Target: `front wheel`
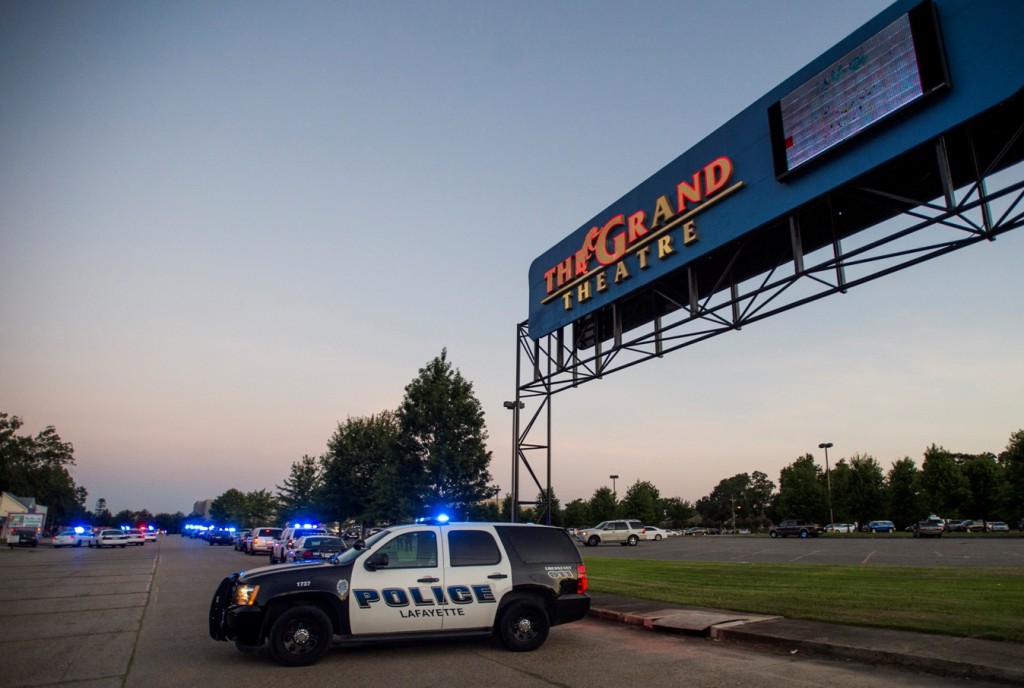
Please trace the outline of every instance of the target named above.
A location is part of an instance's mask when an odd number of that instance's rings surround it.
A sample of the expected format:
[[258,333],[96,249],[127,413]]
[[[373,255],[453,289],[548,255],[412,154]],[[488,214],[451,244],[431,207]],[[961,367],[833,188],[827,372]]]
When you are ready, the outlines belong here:
[[282,614],[274,623],[269,634],[269,648],[272,655],[283,666],[303,666],[312,664],[319,660],[330,647],[333,633],[330,619],[323,611],[316,607],[305,605],[291,608]]
[[528,602],[514,602],[503,613],[499,621],[498,628],[501,639],[506,648],[515,652],[533,651],[539,647],[545,642],[549,632],[550,624],[546,613],[538,605]]
[[593,535],[587,540],[586,544],[591,547],[599,546],[600,541],[599,536]]
[[808,531],[804,530],[801,530],[799,534],[800,538],[806,539],[809,535]]
[[773,539],[778,537],[778,533],[775,531],[770,531],[769,534],[770,537],[773,538]]

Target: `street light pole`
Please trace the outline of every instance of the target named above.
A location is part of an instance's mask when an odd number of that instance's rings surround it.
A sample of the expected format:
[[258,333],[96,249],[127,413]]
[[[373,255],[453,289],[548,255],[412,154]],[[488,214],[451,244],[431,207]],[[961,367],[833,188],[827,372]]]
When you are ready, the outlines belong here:
[[517,399],[514,401],[507,401],[503,402],[504,408],[513,412],[512,433],[512,485],[510,497],[510,522],[515,524],[518,520],[519,486],[519,469],[518,442],[519,420],[519,411],[524,408],[525,404]]
[[831,492],[830,473],[828,454],[828,449],[834,446],[830,441],[825,443],[821,443],[817,446],[825,451],[826,468],[827,490],[830,515],[830,524],[835,524],[833,513]]
[[616,481],[619,477],[619,475],[615,474],[609,476],[611,480],[612,478],[613,484],[613,496],[617,499]]

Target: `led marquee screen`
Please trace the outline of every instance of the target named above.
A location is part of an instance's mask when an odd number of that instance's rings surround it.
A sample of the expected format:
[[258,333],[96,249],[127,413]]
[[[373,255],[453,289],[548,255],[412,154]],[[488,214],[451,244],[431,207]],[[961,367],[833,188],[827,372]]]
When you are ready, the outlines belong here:
[[933,4],[925,2],[899,18],[771,106],[769,111],[776,176],[780,178],[929,94],[949,84]]

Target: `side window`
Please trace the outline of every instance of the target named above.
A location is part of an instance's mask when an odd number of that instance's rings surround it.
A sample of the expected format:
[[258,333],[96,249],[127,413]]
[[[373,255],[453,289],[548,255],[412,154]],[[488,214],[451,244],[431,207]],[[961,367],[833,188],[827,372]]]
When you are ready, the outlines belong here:
[[623,522],[615,522],[613,525],[613,530],[618,531],[625,530],[626,528],[625,523]]
[[388,555],[389,561],[387,569],[437,567],[437,547],[436,536],[433,531],[415,531],[407,533],[400,534],[383,546],[379,551]]
[[493,537],[489,532],[473,530],[449,530],[447,536],[451,565],[455,567],[460,566],[478,566],[498,564],[501,560],[501,555],[498,547]]

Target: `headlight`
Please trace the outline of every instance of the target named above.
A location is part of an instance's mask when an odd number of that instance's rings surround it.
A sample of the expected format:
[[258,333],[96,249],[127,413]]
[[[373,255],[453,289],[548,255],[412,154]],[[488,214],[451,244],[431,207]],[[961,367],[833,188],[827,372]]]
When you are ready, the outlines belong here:
[[259,588],[259,585],[253,585],[243,584],[236,586],[234,593],[234,604],[241,606],[250,606],[255,603]]

